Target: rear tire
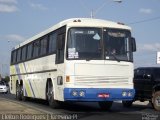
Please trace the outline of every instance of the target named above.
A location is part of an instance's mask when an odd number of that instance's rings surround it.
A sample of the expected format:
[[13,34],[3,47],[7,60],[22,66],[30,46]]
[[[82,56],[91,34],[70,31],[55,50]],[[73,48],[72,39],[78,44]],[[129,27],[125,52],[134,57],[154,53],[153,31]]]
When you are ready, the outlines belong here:
[[22,100],[22,89],[21,85],[17,83],[16,86],[16,99],[20,101]]
[[153,106],[155,110],[160,111],[160,91],[158,91],[154,93],[153,96],[152,100]]
[[28,97],[24,96],[24,90],[22,85],[22,101],[27,101],[28,99]]
[[128,108],[132,106],[133,101],[122,101],[123,107],[124,107]]
[[112,106],[113,102],[114,101],[101,101],[103,102],[98,102],[101,109],[104,110],[110,110]]
[[54,99],[54,95],[53,86],[52,82],[48,82],[47,85],[47,92],[46,96],[47,94],[47,99],[49,103],[49,106],[55,109],[60,107],[60,102]]

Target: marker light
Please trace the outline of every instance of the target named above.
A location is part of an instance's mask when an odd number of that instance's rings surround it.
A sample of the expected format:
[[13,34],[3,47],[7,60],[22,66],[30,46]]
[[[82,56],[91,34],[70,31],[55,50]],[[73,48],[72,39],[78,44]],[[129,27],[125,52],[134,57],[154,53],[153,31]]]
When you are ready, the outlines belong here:
[[126,25],[124,23],[118,22],[116,23],[120,25]]
[[78,20],[74,20],[73,22],[81,22],[81,20],[79,18]]
[[81,22],[80,18],[79,20],[78,18],[78,22]]

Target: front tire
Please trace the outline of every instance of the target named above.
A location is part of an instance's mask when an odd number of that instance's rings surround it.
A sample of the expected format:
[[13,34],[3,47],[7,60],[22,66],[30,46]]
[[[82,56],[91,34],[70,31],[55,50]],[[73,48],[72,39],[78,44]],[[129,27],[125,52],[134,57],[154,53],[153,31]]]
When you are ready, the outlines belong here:
[[123,107],[124,107],[128,108],[132,106],[133,101],[122,101]]
[[160,111],[160,91],[158,91],[154,93],[153,96],[152,100],[153,106],[155,110]]
[[47,99],[49,103],[49,106],[55,109],[60,107],[60,102],[54,99],[54,95],[53,86],[52,82],[48,82],[47,85],[48,83],[47,88]]
[[113,102],[114,101],[103,101],[99,102],[99,105],[102,110],[110,110],[112,106]]

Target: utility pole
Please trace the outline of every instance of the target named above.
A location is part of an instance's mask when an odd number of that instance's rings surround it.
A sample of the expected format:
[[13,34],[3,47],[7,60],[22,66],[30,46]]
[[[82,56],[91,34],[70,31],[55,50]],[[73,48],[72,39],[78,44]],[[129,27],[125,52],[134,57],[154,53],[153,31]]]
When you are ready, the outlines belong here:
[[[95,18],[95,16],[107,3],[107,1],[104,2],[104,3],[95,10],[92,9],[91,12],[90,16],[91,18]],[[122,0],[113,0],[113,2],[120,3],[122,3]]]

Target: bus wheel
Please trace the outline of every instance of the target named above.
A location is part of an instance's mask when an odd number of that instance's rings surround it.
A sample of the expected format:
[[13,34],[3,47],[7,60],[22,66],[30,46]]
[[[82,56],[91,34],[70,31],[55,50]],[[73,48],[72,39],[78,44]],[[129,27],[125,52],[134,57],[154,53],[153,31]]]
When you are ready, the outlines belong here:
[[20,101],[22,100],[22,90],[21,85],[17,83],[16,86],[16,99]]
[[153,106],[155,110],[160,111],[160,91],[158,91],[154,93],[153,96],[152,100]]
[[112,108],[113,101],[103,101],[99,102],[99,105],[102,110],[110,110],[111,106]]
[[51,82],[48,82],[48,83],[47,87],[48,85],[47,90],[47,99],[49,103],[49,106],[55,109],[55,108],[59,108],[60,106],[60,105],[59,101],[55,100],[54,99],[54,95],[53,86]]
[[132,106],[133,101],[122,101],[123,107],[126,107],[127,108]]
[[28,97],[24,96],[24,90],[22,85],[21,91],[22,93],[21,92],[22,100],[23,101],[27,101],[28,99]]

